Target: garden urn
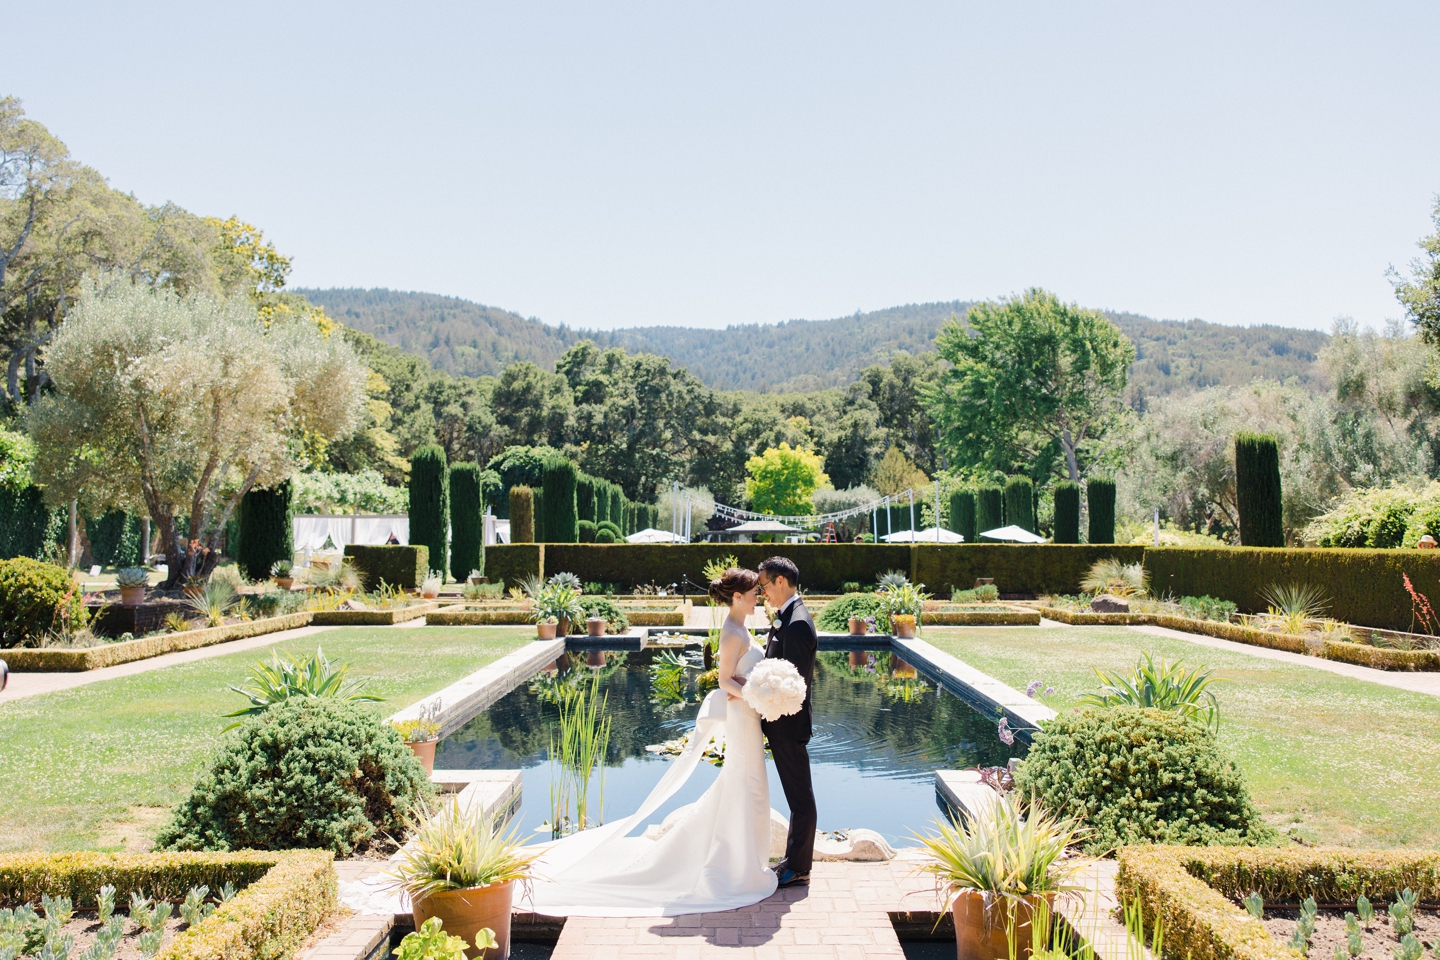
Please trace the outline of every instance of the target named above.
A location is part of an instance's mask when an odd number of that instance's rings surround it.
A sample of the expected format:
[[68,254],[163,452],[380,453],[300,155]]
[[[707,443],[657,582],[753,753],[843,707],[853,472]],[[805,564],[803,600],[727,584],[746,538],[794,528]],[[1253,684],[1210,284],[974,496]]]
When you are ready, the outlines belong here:
[[465,956],[471,960],[481,957],[496,960],[509,956],[514,880],[481,887],[433,893],[412,901],[412,914],[417,930],[431,917],[440,917],[445,932],[464,938],[467,944],[473,944],[479,931],[489,927],[498,946],[489,950],[466,949]]
[[591,617],[586,619],[587,632],[588,636],[594,638],[603,637],[605,633],[607,625],[607,620],[602,617]]
[[[987,912],[986,892],[965,888],[957,893],[952,908],[956,936],[957,960],[1022,960],[1031,956],[1031,920],[1039,896],[1010,899],[991,894]],[[1015,950],[1012,955],[1010,948],[1010,937],[1014,938]]]
[[538,640],[552,640],[556,639],[557,633],[557,623],[552,623],[541,622],[537,624]]
[[122,607],[137,607],[142,605],[144,601],[146,590],[144,585],[137,586],[120,587],[121,601]]
[[425,741],[407,741],[407,745],[420,761],[427,775],[433,774],[435,757],[438,740],[427,740]]
[[438,598],[439,594],[439,590],[438,586],[426,586],[421,590],[421,594],[424,599],[431,600]]
[[863,617],[850,617],[848,620],[849,633],[852,635],[865,635],[868,630],[868,626]]

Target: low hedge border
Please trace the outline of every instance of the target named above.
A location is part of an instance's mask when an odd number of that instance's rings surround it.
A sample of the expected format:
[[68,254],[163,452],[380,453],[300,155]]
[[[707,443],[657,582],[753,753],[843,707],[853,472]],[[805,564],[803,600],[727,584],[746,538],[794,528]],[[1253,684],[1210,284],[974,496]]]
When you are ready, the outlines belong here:
[[432,600],[402,607],[383,610],[347,610],[317,611],[313,613],[311,622],[315,625],[392,625],[422,617],[438,609],[440,605]]
[[922,625],[952,626],[1017,625],[1039,626],[1042,615],[1037,611],[1009,609],[1007,610],[955,612],[922,612]]
[[185,631],[79,649],[11,649],[0,651],[0,656],[14,672],[82,672],[240,639],[301,627],[311,623],[312,613],[307,611],[219,627]]
[[337,883],[332,854],[324,851],[294,851],[277,853],[128,853],[0,854],[0,901],[10,904],[38,903],[42,894],[71,896],[77,907],[94,907],[97,888],[109,882],[117,888],[116,901],[123,904],[136,889],[176,903],[194,886],[204,884],[217,892],[227,881],[244,887],[200,924],[179,934],[158,956],[156,960],[268,960],[289,956],[337,908]]
[[533,623],[531,614],[527,611],[469,610],[453,606],[441,608],[426,615],[426,626],[499,625],[524,625]]
[[679,627],[685,625],[685,614],[681,611],[633,611],[625,610],[627,619],[632,626],[657,627]]
[[1242,625],[1156,614],[1089,613],[1064,610],[1052,607],[1041,607],[1040,612],[1045,618],[1072,625],[1154,625],[1299,654],[1317,655],[1321,658],[1384,670],[1399,671],[1440,671],[1440,651],[1404,651],[1342,641],[1325,640],[1319,648],[1307,648],[1307,637],[1276,633]]
[[1192,960],[1295,960],[1295,954],[1270,936],[1264,926],[1233,901],[1257,890],[1268,905],[1294,906],[1309,895],[1328,908],[1350,906],[1361,893],[1380,901],[1391,900],[1406,886],[1418,892],[1423,902],[1440,900],[1440,852],[1326,848],[1130,846],[1117,851],[1116,893],[1122,902],[1142,902],[1146,918],[1162,920],[1167,955],[1185,956]]

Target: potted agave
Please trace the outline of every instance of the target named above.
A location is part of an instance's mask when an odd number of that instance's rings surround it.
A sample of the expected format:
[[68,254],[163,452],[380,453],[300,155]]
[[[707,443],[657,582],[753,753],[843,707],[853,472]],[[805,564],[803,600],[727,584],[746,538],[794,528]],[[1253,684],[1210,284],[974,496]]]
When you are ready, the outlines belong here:
[[543,628],[545,621],[553,620],[556,625],[557,634],[561,636],[568,635],[570,623],[580,620],[584,615],[580,600],[582,593],[569,584],[552,582],[537,591],[534,597],[531,615],[542,628],[540,635],[541,639],[553,639],[556,634],[546,637]]
[[1072,880],[1088,861],[1081,858],[1063,859],[1068,847],[1084,837],[1084,831],[1076,821],[1055,818],[1033,803],[1028,808],[1010,797],[998,796],[986,811],[980,812],[958,827],[937,820],[938,835],[916,836],[928,856],[917,869],[933,874],[948,909],[954,914],[958,960],[1020,960],[1032,954],[1032,918],[1043,926],[1057,896],[1084,890]]
[[294,584],[293,571],[293,562],[289,560],[278,560],[272,565],[271,576],[278,587],[283,590],[290,590]]
[[427,775],[433,773],[436,749],[441,729],[439,723],[427,716],[419,718],[393,722],[392,725],[402,737],[407,745],[420,761]]
[[144,569],[137,567],[129,567],[119,571],[117,575],[117,585],[120,591],[122,607],[138,607],[143,603],[148,582],[148,576]]
[[[522,847],[515,833],[501,834],[499,820],[485,816],[453,795],[449,802],[435,810],[413,827],[410,839],[400,851],[394,871],[390,874],[410,897],[416,930],[423,930],[430,919],[439,918],[445,932],[463,938],[469,946],[464,951],[466,958],[503,958],[509,954],[514,883],[529,879],[532,861],[539,851]],[[482,945],[488,939],[480,935],[487,929],[492,933],[494,946]]]

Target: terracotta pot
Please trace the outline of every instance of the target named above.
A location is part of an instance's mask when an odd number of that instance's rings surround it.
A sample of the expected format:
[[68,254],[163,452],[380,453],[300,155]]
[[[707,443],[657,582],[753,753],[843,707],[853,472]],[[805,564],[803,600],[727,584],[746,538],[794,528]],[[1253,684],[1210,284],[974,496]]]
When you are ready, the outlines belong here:
[[1012,955],[1009,948],[1009,936],[1013,934],[1016,948],[1013,957],[1020,960],[1031,956],[1031,917],[1040,897],[1026,897],[1019,901],[1009,901],[995,897],[987,913],[982,892],[965,889],[958,894],[952,907],[956,936],[957,960],[1008,960]]
[[606,652],[602,650],[590,651],[587,654],[587,666],[595,668],[603,668],[606,664]]
[[906,622],[898,622],[893,624],[895,636],[904,639],[911,639],[915,637],[915,624]]
[[557,631],[557,624],[551,623],[537,623],[538,640],[552,640],[556,639]]
[[594,638],[603,637],[605,633],[608,623],[604,618],[588,618],[586,622],[588,636]]
[[562,637],[568,636],[570,632],[570,622],[568,617],[560,617],[557,626],[557,636]]
[[477,931],[487,927],[492,930],[498,947],[487,951],[477,950],[472,946],[464,952],[467,958],[504,958],[509,956],[513,886],[512,881],[483,887],[432,894],[413,902],[412,913],[417,930],[431,917],[440,917],[445,932],[464,938],[467,944],[473,944]]
[[143,604],[146,591],[146,586],[135,586],[133,587],[124,587],[120,588],[121,598],[121,603],[123,607],[137,607]]
[[918,676],[916,668],[897,657],[892,657],[891,668],[891,676],[898,678],[903,678],[912,679]]
[[408,746],[420,761],[427,775],[433,773],[436,748],[438,744],[437,739],[419,742],[406,742]]
[[859,651],[853,651],[849,653],[849,667],[856,669],[862,669],[868,665],[868,656],[865,652]]
[[422,589],[421,594],[424,599],[431,600],[438,598],[439,594],[439,590],[423,591]]
[[868,625],[863,618],[857,617],[852,617],[848,619],[849,633],[852,635],[865,635],[868,631]]
[[294,577],[276,577],[274,579],[277,586],[283,590],[291,590],[294,582]]

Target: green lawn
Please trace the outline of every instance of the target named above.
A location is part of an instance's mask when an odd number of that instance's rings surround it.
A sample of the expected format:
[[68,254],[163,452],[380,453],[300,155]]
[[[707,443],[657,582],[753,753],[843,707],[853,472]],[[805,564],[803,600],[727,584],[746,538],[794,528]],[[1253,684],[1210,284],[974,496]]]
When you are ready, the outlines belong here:
[[1440,846],[1440,699],[1340,676],[1322,670],[1205,647],[1175,638],[1153,636],[1122,628],[928,628],[924,639],[1020,690],[1036,678],[1056,687],[1055,695],[1041,698],[1058,711],[1074,707],[1080,693],[1098,686],[1091,667],[1127,671],[1143,652],[1213,669],[1226,681],[1213,686],[1223,711],[1220,741],[1247,777],[1255,797],[1271,823],[1301,842],[1353,846]]
[[219,716],[244,704],[226,685],[242,683],[252,662],[270,656],[270,649],[307,653],[322,645],[327,656],[351,663],[351,675],[374,678],[367,690],[387,699],[383,712],[389,713],[464,676],[531,640],[533,627],[456,628],[420,627],[411,629],[366,627],[337,629],[267,648],[211,658],[68,690],[22,699],[0,707],[0,850],[118,849],[143,847],[165,817],[168,808],[184,796],[206,764],[228,722]]

